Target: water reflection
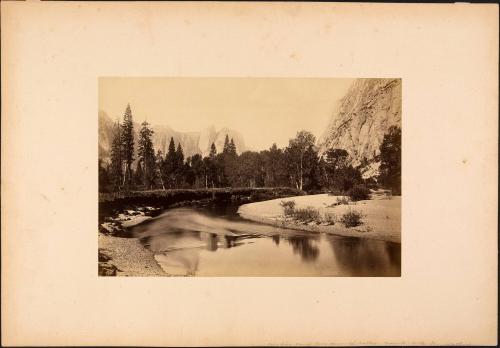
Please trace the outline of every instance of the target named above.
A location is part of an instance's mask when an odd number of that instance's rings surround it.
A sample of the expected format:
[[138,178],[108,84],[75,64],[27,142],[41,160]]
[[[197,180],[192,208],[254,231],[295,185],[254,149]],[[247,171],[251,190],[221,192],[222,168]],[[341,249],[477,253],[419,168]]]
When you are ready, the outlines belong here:
[[393,275],[400,275],[400,244],[394,243],[377,241],[359,238],[352,238],[328,236],[328,241],[331,247],[336,260],[343,267],[348,270],[354,275],[361,276],[376,274],[378,270],[382,269],[387,270]]
[[207,249],[211,251],[216,251],[218,247],[218,239],[217,234],[213,233],[210,233],[206,235],[208,236],[207,240]]
[[278,235],[274,235],[271,237],[273,241],[276,246],[279,246],[280,242],[280,236]]
[[227,217],[229,209],[213,210],[203,210],[184,208],[168,210],[157,217],[131,229],[131,233],[140,238],[141,242],[155,254],[155,258],[167,273],[175,275],[242,276],[399,276],[401,256],[400,244],[354,238],[350,238],[296,231],[250,222],[234,216]]
[[318,247],[314,244],[315,242],[313,238],[302,236],[294,236],[286,239],[289,244],[292,245],[293,252],[301,256],[302,260],[306,262],[311,262],[317,259],[319,255],[319,251]]

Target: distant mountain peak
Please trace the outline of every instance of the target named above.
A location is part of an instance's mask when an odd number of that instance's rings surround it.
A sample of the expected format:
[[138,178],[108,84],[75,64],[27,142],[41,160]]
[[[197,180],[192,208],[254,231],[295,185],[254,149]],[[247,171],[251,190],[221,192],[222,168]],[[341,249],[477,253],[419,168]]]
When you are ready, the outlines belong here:
[[[218,152],[222,152],[224,142],[226,133],[229,137],[234,139],[238,154],[247,150],[243,137],[238,131],[227,128],[223,128],[218,131],[213,124],[201,131],[179,132],[166,125],[150,125],[154,132],[153,137],[153,144],[155,151],[161,150],[164,154],[167,152],[170,139],[173,138],[176,145],[180,142],[184,152],[185,158],[189,157],[195,154],[208,155],[212,143],[215,144]],[[110,150],[113,137],[113,126],[115,122],[103,110],[99,110],[98,114],[99,122],[98,130],[99,134],[98,138],[99,146],[99,158],[108,163],[110,159]],[[134,121],[134,138],[136,142],[135,151],[137,152],[137,141],[142,121],[139,123]],[[137,160],[137,154],[134,156]]]

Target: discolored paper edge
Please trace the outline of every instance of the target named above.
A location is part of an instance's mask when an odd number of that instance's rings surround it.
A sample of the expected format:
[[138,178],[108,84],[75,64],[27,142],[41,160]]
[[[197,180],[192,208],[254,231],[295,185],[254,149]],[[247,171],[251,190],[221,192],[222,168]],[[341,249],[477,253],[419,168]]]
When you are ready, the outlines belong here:
[[[441,4],[213,3],[120,3],[2,2],[2,345],[249,345],[496,344],[497,340],[498,12],[497,5]],[[397,279],[363,278],[156,278],[105,279],[97,277],[97,82],[99,76],[401,77],[403,82],[403,138],[402,277]]]

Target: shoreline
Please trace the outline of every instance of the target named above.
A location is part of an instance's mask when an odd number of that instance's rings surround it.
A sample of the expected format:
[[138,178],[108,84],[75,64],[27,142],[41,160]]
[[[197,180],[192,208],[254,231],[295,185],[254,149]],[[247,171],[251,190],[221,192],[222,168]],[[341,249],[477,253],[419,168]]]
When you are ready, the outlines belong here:
[[[358,237],[397,243],[401,244],[401,197],[386,198],[374,196],[374,199],[333,206],[338,196],[330,196],[326,194],[318,195],[312,195],[291,197],[241,205],[238,210],[238,214],[243,218],[253,221],[284,228],[319,233],[326,233],[346,237]],[[322,215],[326,212],[334,214],[338,217],[350,209],[359,210],[364,216],[362,225],[348,228],[337,222],[333,225],[319,224],[306,224],[284,217],[283,211],[279,203],[284,200],[293,200],[298,208],[312,207],[318,209]]]
[[[98,239],[99,260],[103,255],[110,258],[106,261],[99,261],[99,276],[130,276],[134,277],[151,276],[169,276],[161,267],[154,258],[154,254],[139,243],[139,238],[123,238],[103,234],[99,232]],[[110,272],[107,274],[103,273]]]
[[173,190],[136,191],[125,193],[105,194],[99,193],[99,202],[98,247],[98,276],[170,276],[160,265],[156,260],[154,254],[140,243],[139,238],[129,236],[127,229],[153,218],[164,209],[168,209],[186,206],[204,206],[218,201],[223,202],[249,202],[298,194],[296,189],[288,188],[222,188],[218,189],[192,190],[177,189]]
[[[401,244],[401,197],[382,197],[375,194],[368,200],[339,205],[334,205],[338,196],[330,196],[326,194],[295,196],[251,203],[240,205],[237,214],[248,220],[287,229],[303,231],[314,233],[326,233],[339,236],[365,238]],[[99,225],[98,234],[98,276],[131,276],[135,277],[150,276],[169,276],[155,259],[155,254],[141,244],[138,237],[130,237],[126,230],[131,227],[153,218],[161,209],[148,206],[144,206],[126,210],[108,217]],[[293,200],[298,208],[312,207],[318,209],[321,215],[333,213],[337,217],[337,221],[333,226],[325,223],[313,223],[305,224],[284,216],[280,202]],[[356,227],[346,228],[338,219],[342,214],[351,209],[359,210],[363,215],[363,223]]]
[[98,276],[129,276],[133,277],[152,276],[169,276],[161,267],[154,257],[154,253],[142,245],[137,237],[128,237],[125,229],[139,224],[154,217],[149,214],[155,214],[159,209],[147,206],[139,208],[126,210],[114,217],[109,217],[101,224],[98,230]]

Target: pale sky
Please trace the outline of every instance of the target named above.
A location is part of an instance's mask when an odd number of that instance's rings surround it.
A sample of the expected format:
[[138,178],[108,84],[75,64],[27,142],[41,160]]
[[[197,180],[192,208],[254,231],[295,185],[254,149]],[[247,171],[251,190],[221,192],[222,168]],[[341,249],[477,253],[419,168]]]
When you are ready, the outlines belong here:
[[199,131],[212,125],[218,130],[224,127],[233,129],[241,133],[248,148],[255,150],[268,149],[275,141],[280,148],[288,145],[288,140],[294,136],[297,131],[304,129],[310,131],[318,138],[326,127],[340,98],[345,94],[353,79],[314,78],[195,78],[127,77],[123,78],[105,77],[99,79],[99,109],[107,113],[113,119],[122,118],[126,105],[130,103],[134,121],[141,123],[145,118],[150,124],[168,126],[178,131]]

